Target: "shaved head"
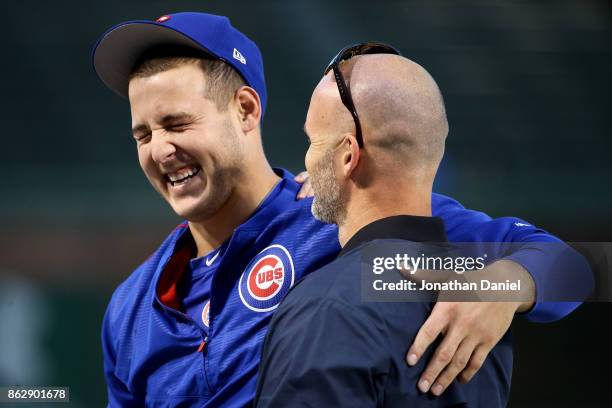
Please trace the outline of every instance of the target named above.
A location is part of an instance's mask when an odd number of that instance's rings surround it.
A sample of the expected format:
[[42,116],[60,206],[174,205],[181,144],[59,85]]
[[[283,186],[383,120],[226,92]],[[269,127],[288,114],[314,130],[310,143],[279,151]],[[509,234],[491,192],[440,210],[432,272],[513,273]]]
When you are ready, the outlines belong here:
[[[323,77],[313,92],[304,128],[311,142],[306,158],[306,166],[311,175],[314,192],[313,212],[320,220],[337,223],[340,227],[353,207],[367,205],[371,208],[386,208],[391,212],[430,215],[430,196],[434,178],[443,155],[448,126],[443,98],[437,84],[428,72],[418,64],[404,57],[388,54],[370,54],[356,56],[344,62],[340,66],[361,123],[363,147],[357,146],[355,122],[341,100],[336,80],[332,71]],[[379,199],[390,195],[398,198],[400,202],[409,204],[409,208],[388,208],[392,200]]]
[[[352,96],[361,124],[365,147],[374,159],[387,160],[391,159],[414,170],[429,168],[435,171],[443,155],[445,139],[448,133],[448,124],[442,95],[436,83],[429,73],[417,63],[401,56],[386,54],[374,54],[357,56],[345,62],[340,66]],[[342,104],[336,82],[331,71],[319,83],[313,94],[311,107],[319,125],[329,130],[334,142],[342,138],[343,134],[350,132],[355,133],[355,126],[352,118],[346,107]]]
[[384,149],[391,153],[395,153],[419,162],[423,165],[438,165],[443,155],[445,139],[448,133],[448,124],[442,95],[435,81],[424,68],[412,61],[397,55],[380,54],[355,57],[350,76],[351,90],[361,121],[366,142]]

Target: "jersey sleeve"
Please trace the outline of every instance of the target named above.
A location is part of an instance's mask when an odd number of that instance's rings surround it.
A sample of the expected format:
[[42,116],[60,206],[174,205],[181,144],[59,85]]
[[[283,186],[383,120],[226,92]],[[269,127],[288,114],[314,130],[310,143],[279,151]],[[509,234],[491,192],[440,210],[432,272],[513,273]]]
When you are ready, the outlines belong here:
[[102,327],[102,333],[101,337],[103,356],[104,374],[107,386],[108,403],[107,408],[139,407],[144,406],[144,401],[140,401],[129,391],[127,387],[116,375],[116,352],[115,343],[117,336],[113,334],[111,320],[111,312],[113,305],[112,299],[104,316]]
[[530,273],[534,281],[536,289],[536,301],[532,309],[525,314],[526,319],[537,322],[550,322],[558,320],[566,316],[578,307],[582,301],[590,296],[594,288],[594,277],[589,264],[584,257],[575,250],[557,238],[541,230],[526,233],[521,236],[520,232],[512,231],[517,237],[517,242],[523,243],[519,249],[505,258],[513,261],[519,264]]
[[[591,293],[594,287],[594,277],[589,265],[583,256],[558,238],[539,228],[521,219],[513,217],[505,217],[494,219],[484,213],[464,208],[460,203],[448,197],[434,194],[432,198],[433,215],[444,219],[449,240],[455,242],[502,242],[519,244],[513,252],[505,257],[519,264],[528,271],[534,281],[536,289],[536,301],[534,307],[524,314],[528,320],[540,322],[552,322],[565,317],[581,304]],[[556,297],[571,299],[571,301],[550,301]]]

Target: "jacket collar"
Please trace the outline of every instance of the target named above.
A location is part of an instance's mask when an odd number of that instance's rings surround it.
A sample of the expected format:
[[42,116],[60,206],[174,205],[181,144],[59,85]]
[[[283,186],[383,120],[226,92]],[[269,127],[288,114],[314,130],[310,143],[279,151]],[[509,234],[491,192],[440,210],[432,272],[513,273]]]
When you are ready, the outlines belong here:
[[400,215],[383,218],[373,222],[365,226],[352,236],[339,253],[338,257],[344,256],[348,252],[370,241],[378,239],[398,239],[419,242],[446,242],[447,240],[444,223],[440,217],[429,217],[405,215]]

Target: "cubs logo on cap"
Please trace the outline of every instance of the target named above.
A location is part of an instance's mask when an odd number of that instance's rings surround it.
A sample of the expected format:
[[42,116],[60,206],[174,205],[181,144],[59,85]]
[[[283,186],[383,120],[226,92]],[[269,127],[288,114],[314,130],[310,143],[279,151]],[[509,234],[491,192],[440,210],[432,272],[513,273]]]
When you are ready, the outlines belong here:
[[294,268],[291,256],[285,247],[281,245],[276,244],[268,247],[261,251],[249,264],[241,276],[239,283],[239,294],[242,301],[245,306],[250,309],[257,312],[267,312],[275,309],[294,283]]

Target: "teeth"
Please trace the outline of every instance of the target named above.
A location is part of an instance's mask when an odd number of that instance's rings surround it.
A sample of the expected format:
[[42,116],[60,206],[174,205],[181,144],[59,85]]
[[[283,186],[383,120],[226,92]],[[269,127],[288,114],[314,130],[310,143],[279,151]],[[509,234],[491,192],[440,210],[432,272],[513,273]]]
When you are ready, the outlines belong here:
[[187,169],[182,169],[176,172],[172,173],[168,173],[167,175],[170,181],[173,183],[177,182],[192,176],[198,172],[198,169],[194,167]]

